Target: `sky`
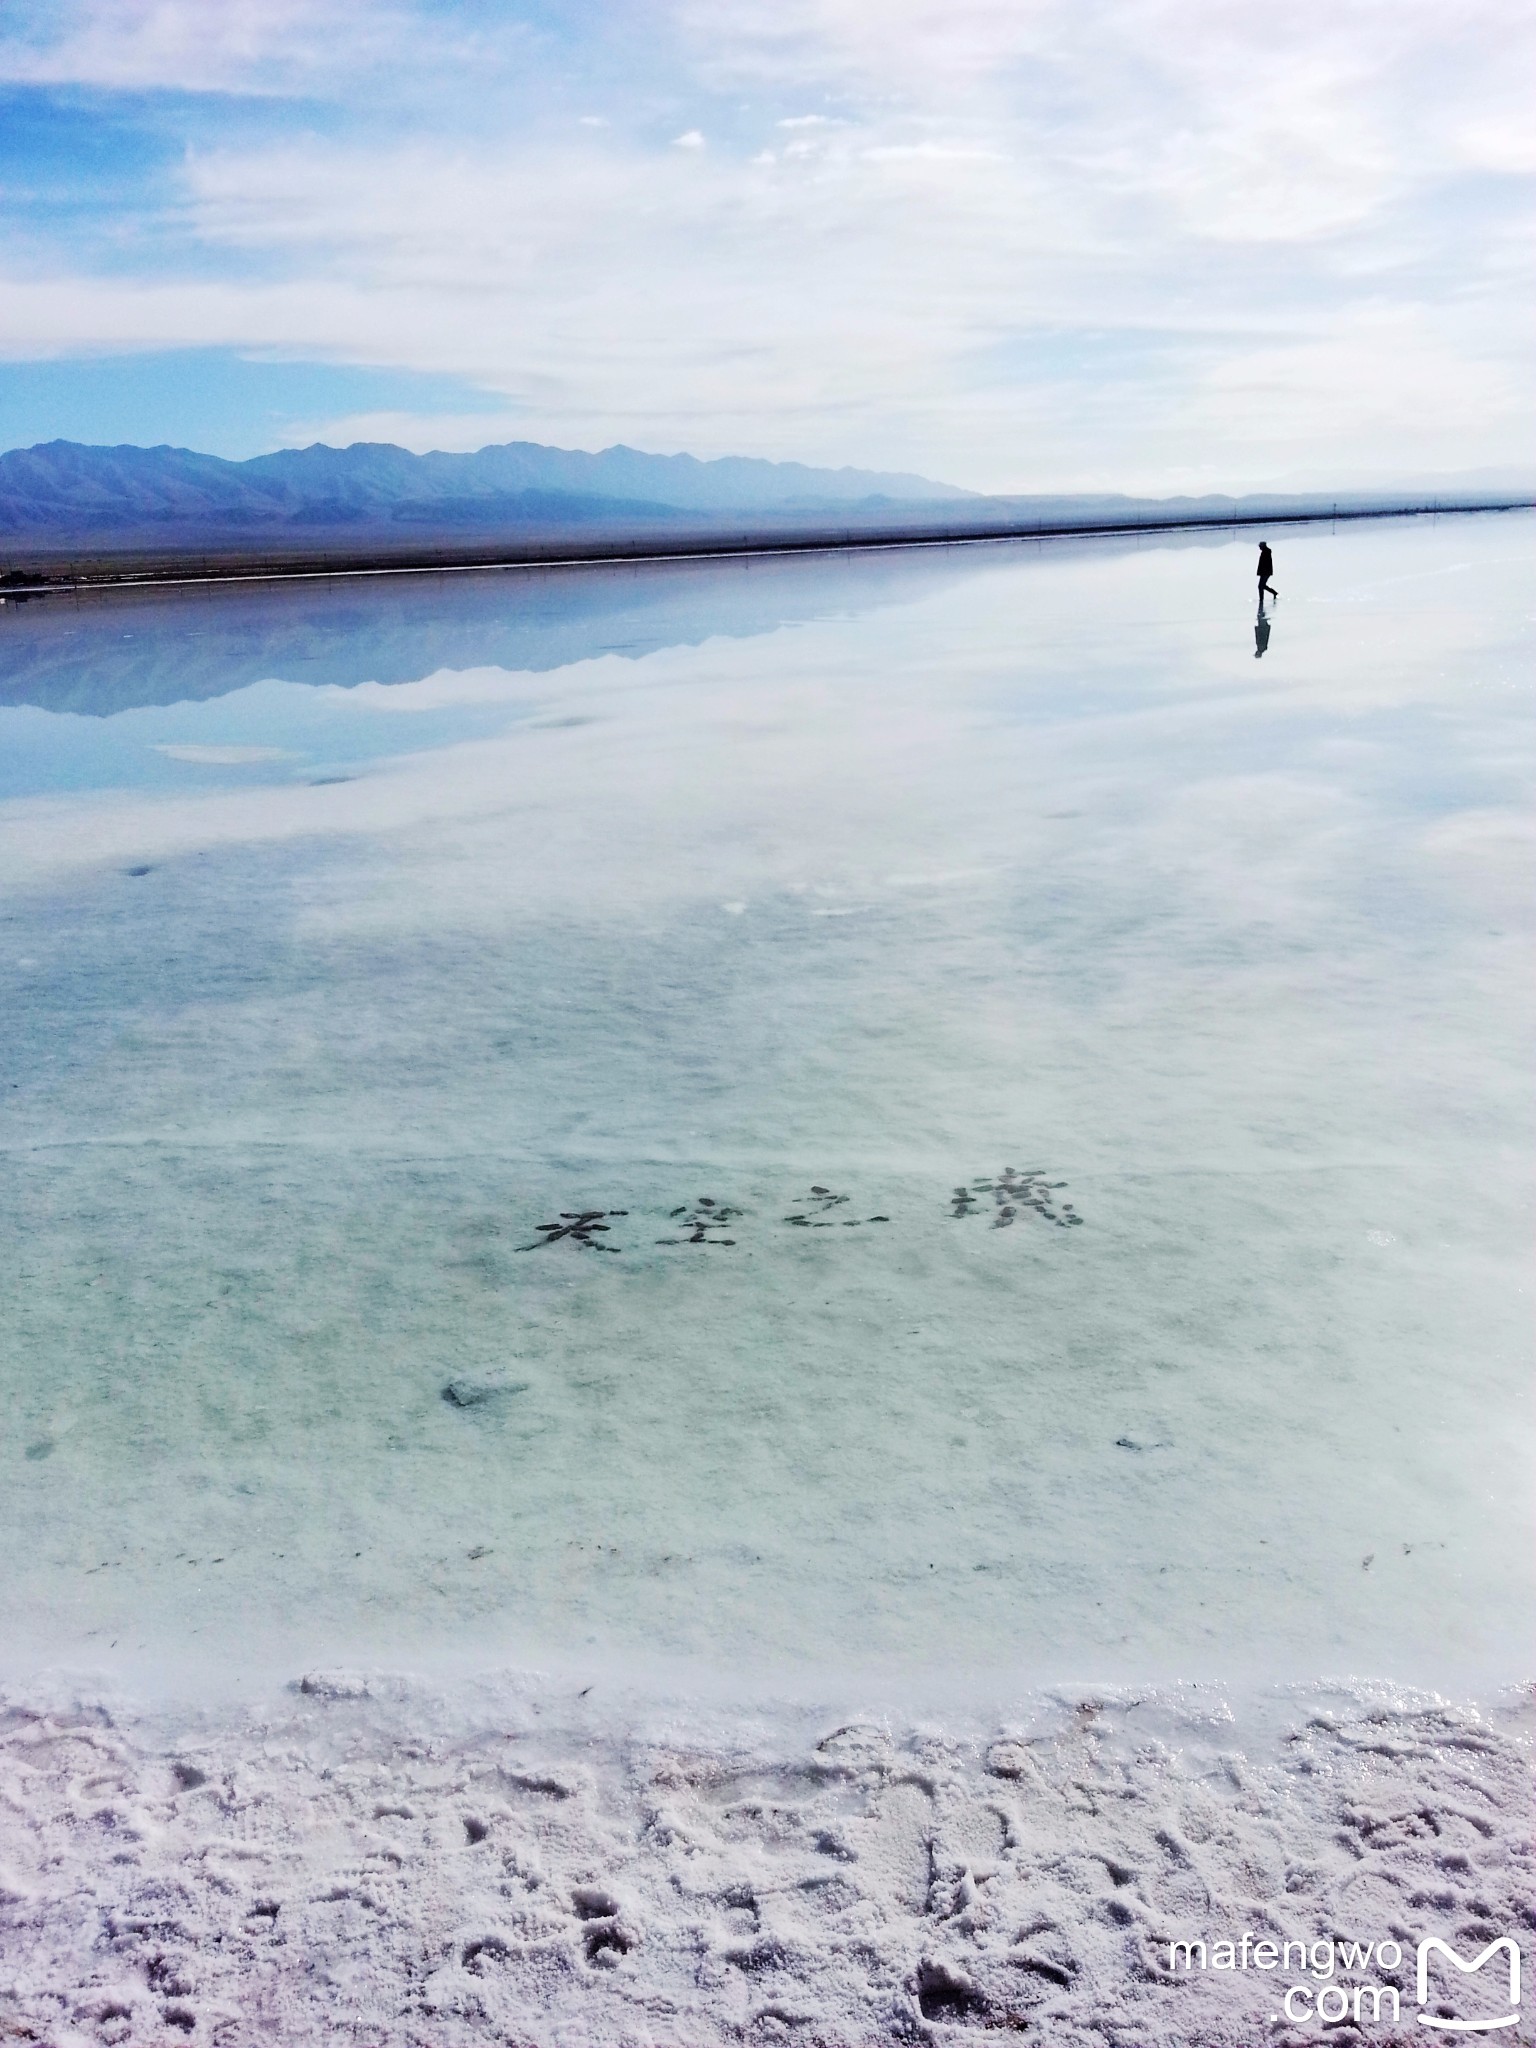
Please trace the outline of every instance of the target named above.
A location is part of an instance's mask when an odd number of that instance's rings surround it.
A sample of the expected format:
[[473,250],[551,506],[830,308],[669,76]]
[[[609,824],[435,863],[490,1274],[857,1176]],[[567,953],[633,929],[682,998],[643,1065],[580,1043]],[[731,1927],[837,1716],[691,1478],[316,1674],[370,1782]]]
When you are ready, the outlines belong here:
[[1536,380],[1532,376],[1536,10],[1518,0],[748,0],[0,0],[0,448],[53,439],[176,443],[234,457],[317,440],[463,449],[512,439],[907,469],[977,489],[1188,491],[1536,464]]

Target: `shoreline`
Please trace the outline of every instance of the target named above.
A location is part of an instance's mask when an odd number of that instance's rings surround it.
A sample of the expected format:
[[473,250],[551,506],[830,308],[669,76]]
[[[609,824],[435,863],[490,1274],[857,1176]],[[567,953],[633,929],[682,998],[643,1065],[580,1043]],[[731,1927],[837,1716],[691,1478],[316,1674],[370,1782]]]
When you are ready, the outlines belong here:
[[[796,531],[638,533],[585,542],[569,536],[521,543],[468,542],[456,547],[313,549],[284,556],[280,548],[182,550],[101,549],[60,557],[57,574],[14,570],[0,582],[0,602],[145,588],[189,588],[232,583],[281,583],[478,572],[745,559],[1004,544],[1024,540],[1135,536],[1168,532],[1239,532],[1260,525],[1277,527],[1531,510],[1530,498],[1489,500],[1413,501],[1360,504],[1333,502],[1271,508],[1236,503],[1230,512],[951,523],[925,526],[829,527]],[[51,551],[21,549],[44,561]],[[147,565],[109,568],[111,562]]]

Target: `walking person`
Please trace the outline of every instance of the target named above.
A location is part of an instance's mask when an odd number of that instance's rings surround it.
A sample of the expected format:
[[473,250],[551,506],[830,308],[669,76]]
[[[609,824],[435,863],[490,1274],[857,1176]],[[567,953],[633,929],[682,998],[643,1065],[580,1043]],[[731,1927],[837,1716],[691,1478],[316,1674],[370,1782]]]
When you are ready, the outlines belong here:
[[1273,571],[1273,556],[1267,541],[1260,543],[1257,568],[1259,605],[1262,611],[1264,597],[1267,590],[1272,597],[1277,597],[1278,593],[1270,581]]

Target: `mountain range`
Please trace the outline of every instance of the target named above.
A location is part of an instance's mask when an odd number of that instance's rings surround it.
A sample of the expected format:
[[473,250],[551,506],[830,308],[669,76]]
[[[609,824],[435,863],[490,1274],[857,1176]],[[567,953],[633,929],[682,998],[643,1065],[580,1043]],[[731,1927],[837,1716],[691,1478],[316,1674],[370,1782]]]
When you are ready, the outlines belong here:
[[516,442],[464,454],[416,454],[391,444],[361,443],[339,449],[320,444],[234,461],[173,447],[99,447],[56,441],[0,455],[0,535],[147,535],[194,527],[226,536],[388,528],[478,529],[552,522],[577,525],[620,517],[665,520],[668,515],[783,514],[842,508],[969,501],[973,494],[916,476],[734,458],[702,461],[686,454],[658,456],[618,445],[595,454]]
[[34,576],[160,574],[193,564],[231,574],[256,557],[263,567],[426,565],[483,560],[535,560],[876,541],[1234,523],[1240,520],[1531,502],[1536,493],[1487,471],[1346,491],[1278,492],[1155,499],[1106,493],[990,497],[913,475],[750,459],[651,455],[620,445],[593,454],[516,441],[466,454],[416,454],[391,444],[315,445],[234,461],[175,447],[92,446],[60,440],[0,454],[0,585],[17,586]]

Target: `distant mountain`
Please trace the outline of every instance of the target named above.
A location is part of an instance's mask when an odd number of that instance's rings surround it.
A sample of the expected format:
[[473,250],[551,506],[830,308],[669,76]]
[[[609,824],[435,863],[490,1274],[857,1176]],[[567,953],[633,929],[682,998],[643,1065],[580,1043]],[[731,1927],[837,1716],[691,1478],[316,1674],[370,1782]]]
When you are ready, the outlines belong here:
[[415,454],[391,444],[315,445],[235,462],[168,446],[107,448],[57,441],[0,455],[0,534],[43,536],[169,535],[195,528],[228,536],[431,526],[440,529],[574,525],[642,519],[651,524],[684,514],[792,513],[820,508],[965,501],[973,494],[915,476],[733,458],[702,461],[687,455],[656,456],[619,445],[596,454],[518,442],[462,454]]
[[287,450],[238,463],[174,447],[95,447],[58,441],[0,455],[0,585],[10,591],[30,581],[198,573],[578,559],[933,539],[1120,530],[1419,509],[1532,502],[1530,492],[1342,490],[1150,499],[1110,493],[985,497],[913,476],[731,458],[705,462],[617,447],[593,454],[517,442],[468,454],[415,454],[386,443]]

